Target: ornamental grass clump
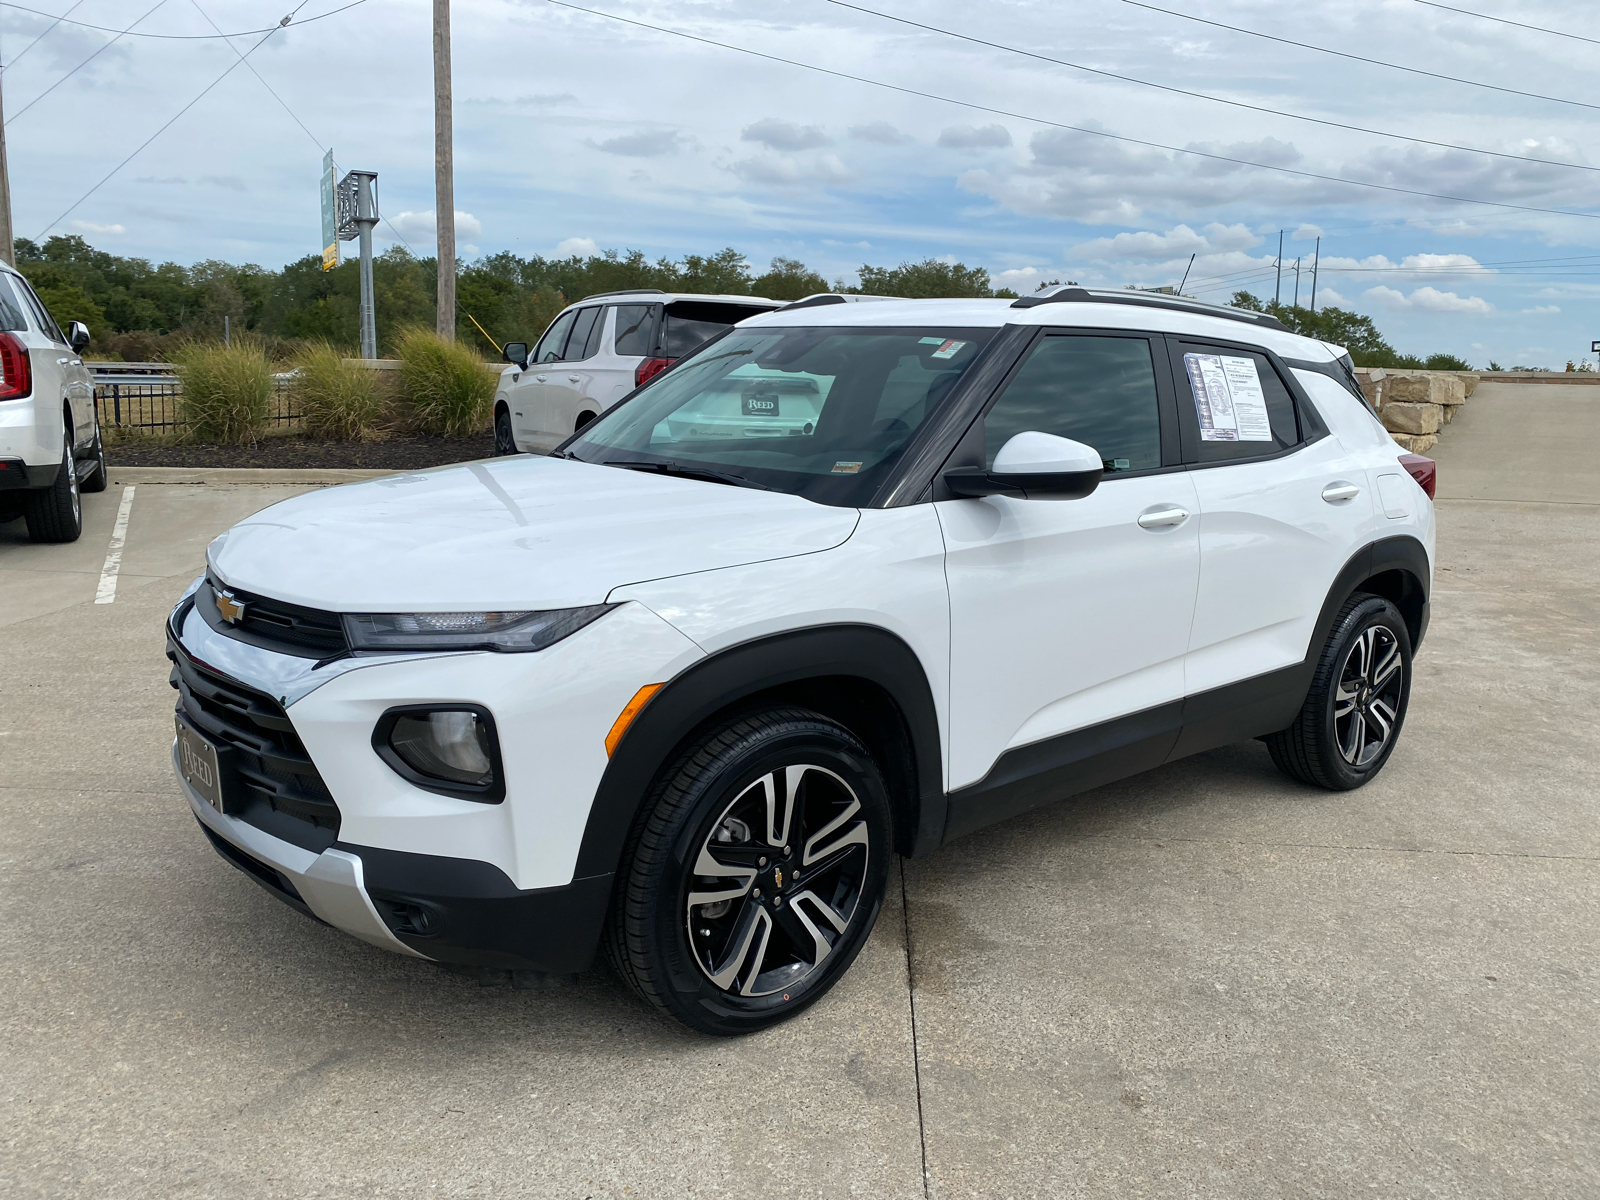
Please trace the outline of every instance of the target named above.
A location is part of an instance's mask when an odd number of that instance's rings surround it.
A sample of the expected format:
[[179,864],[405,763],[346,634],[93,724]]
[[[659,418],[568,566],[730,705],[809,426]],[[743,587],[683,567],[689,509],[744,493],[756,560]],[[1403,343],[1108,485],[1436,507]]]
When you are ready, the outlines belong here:
[[342,352],[326,341],[312,343],[297,357],[295,378],[292,387],[296,405],[308,434],[322,439],[363,440],[372,432],[382,414],[385,402],[378,386],[378,371],[350,362]]
[[276,385],[271,363],[261,342],[240,337],[230,346],[214,343],[192,342],[179,349],[173,358],[181,388],[176,409],[186,437],[198,441],[253,442],[267,420]]
[[489,424],[495,389],[495,378],[469,348],[457,342],[439,337],[434,331],[415,326],[399,335],[399,354],[402,364],[402,382],[417,426],[422,432],[459,438],[483,431]]

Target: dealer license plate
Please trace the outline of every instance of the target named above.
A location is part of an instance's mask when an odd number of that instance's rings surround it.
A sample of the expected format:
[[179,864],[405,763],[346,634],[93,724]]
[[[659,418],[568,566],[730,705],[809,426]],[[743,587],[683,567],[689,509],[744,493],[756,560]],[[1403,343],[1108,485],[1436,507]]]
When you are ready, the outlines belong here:
[[181,720],[176,720],[176,728],[179,769],[183,779],[220,813],[223,809],[218,756],[214,746]]

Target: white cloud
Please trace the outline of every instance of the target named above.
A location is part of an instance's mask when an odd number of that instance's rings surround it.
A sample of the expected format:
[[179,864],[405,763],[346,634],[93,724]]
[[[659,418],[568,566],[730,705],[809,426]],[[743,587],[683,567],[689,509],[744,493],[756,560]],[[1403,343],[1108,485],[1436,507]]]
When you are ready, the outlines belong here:
[[[436,213],[434,209],[420,211],[404,211],[389,220],[404,239],[434,242],[436,235]],[[457,210],[455,214],[455,231],[458,240],[481,238],[483,233],[481,222],[471,213]]]
[[656,157],[676,153],[682,138],[675,132],[641,131],[636,133],[617,136],[600,142],[588,141],[588,146],[606,153],[627,157]]
[[1128,259],[1164,262],[1193,254],[1208,255],[1240,251],[1259,245],[1262,239],[1242,224],[1227,226],[1214,222],[1199,233],[1183,223],[1163,233],[1148,231],[1118,234],[1111,238],[1092,239],[1069,249],[1069,257],[1093,261]]
[[1300,241],[1313,241],[1325,232],[1320,227],[1313,224],[1303,223],[1289,235],[1291,240]]
[[1471,315],[1485,315],[1495,311],[1494,306],[1484,298],[1472,296],[1460,296],[1452,292],[1442,292],[1430,286],[1415,289],[1409,296],[1395,289],[1382,285],[1368,289],[1361,296],[1370,303],[1396,309],[1409,309],[1435,313],[1449,313]]
[[888,122],[882,120],[850,127],[849,136],[855,139],[886,145],[895,145],[909,142],[913,139]]
[[774,150],[781,151],[800,151],[830,144],[831,140],[820,126],[803,126],[773,117],[768,117],[757,121],[741,130],[741,140],[761,143]]
[[1550,304],[1552,305],[1535,306],[1521,310],[1522,314],[1529,315],[1553,315],[1558,314],[1562,311],[1558,305]]
[[1319,307],[1330,306],[1346,306],[1350,301],[1335,289],[1327,287],[1321,287],[1317,295],[1317,302]]
[[458,251],[457,255],[458,259],[475,259],[481,255],[481,249],[478,245],[471,243],[463,243],[458,245]]
[[958,125],[945,128],[939,135],[938,145],[944,148],[965,151],[975,151],[1010,147],[1013,143],[1009,129],[996,123],[984,126]]
[[120,223],[108,224],[101,224],[80,220],[74,220],[71,225],[80,232],[99,235],[122,235],[127,232],[126,227]]
[[596,240],[586,237],[569,237],[558,243],[552,253],[555,258],[562,259],[575,256],[586,257],[597,255],[601,252]]
[[730,169],[737,175],[748,182],[783,187],[791,187],[814,183],[828,185],[845,183],[853,179],[853,175],[836,154],[824,154],[807,163],[788,155],[747,159],[733,163]]

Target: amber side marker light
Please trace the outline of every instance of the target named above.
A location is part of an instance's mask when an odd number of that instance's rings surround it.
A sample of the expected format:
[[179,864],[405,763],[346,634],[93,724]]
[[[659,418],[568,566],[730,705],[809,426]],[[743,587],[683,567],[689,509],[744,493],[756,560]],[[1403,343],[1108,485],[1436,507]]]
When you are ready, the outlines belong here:
[[617,746],[640,712],[659,690],[664,687],[664,683],[654,683],[640,688],[634,695],[618,716],[605,739],[605,744],[608,758],[613,755]]

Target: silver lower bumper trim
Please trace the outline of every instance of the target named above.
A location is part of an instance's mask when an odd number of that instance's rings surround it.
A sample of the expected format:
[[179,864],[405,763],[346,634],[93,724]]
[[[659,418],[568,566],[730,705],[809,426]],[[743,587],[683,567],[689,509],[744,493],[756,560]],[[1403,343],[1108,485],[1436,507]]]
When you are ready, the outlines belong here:
[[[359,939],[386,950],[421,958],[426,957],[397,939],[382,920],[365,889],[362,861],[357,855],[333,848],[318,854],[271,835],[247,823],[218,812],[178,775],[177,780],[198,819],[218,836],[287,877],[310,910],[327,923]],[[176,742],[173,751],[175,773],[177,769]]]

